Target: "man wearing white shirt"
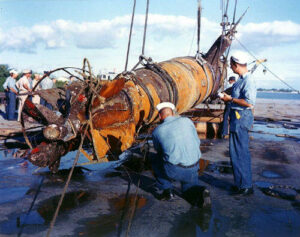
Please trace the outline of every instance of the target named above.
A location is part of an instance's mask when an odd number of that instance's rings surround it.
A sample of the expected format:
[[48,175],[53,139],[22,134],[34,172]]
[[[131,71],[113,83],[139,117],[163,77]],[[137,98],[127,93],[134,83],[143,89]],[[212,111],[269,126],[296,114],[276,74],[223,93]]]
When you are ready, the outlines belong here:
[[28,95],[26,95],[26,93],[31,92],[32,86],[32,82],[31,78],[32,72],[31,70],[24,70],[23,72],[23,76],[16,84],[16,86],[19,90],[19,100],[18,117],[18,121],[22,120],[21,119],[21,112],[26,99],[27,99]]

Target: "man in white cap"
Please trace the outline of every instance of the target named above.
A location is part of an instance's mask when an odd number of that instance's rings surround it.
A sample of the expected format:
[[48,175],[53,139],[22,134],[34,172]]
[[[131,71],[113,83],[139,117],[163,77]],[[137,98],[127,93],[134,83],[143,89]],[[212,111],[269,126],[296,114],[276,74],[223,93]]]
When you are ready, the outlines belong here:
[[16,102],[16,96],[18,93],[18,91],[16,87],[16,79],[18,76],[18,72],[14,70],[9,70],[10,76],[8,77],[3,85],[4,88],[6,93],[6,118],[9,120],[15,120]]
[[152,161],[152,167],[156,178],[156,182],[158,189],[162,190],[162,194],[160,195],[160,199],[165,200],[169,200],[173,198],[172,185],[172,181],[180,181],[184,198],[192,204],[201,207],[209,207],[211,203],[209,191],[204,186],[200,186],[198,176],[199,164],[199,160],[201,156],[200,143],[195,127],[192,121],[186,117],[174,116],[175,106],[169,102],[164,102],[157,105],[156,107],[159,112],[159,116],[162,123],[154,130],[152,135],[154,147],[157,152],[157,156]]
[[255,81],[251,78],[247,68],[247,59],[242,55],[233,55],[230,59],[230,65],[233,72],[239,76],[238,80],[233,84],[231,96],[225,93],[222,99],[226,102],[231,102],[230,119],[230,137],[229,146],[230,156],[233,168],[235,186],[233,188],[235,194],[244,196],[253,194],[251,163],[251,158],[249,150],[249,137],[248,133],[253,124],[254,119],[252,111],[255,104],[256,96],[256,88]]
[[28,96],[26,93],[31,92],[32,86],[32,78],[31,80],[32,71],[30,70],[24,70],[23,73],[23,78],[22,76],[16,84],[16,85],[19,90],[19,100],[18,117],[18,121],[22,120],[21,119],[21,111],[24,103]]

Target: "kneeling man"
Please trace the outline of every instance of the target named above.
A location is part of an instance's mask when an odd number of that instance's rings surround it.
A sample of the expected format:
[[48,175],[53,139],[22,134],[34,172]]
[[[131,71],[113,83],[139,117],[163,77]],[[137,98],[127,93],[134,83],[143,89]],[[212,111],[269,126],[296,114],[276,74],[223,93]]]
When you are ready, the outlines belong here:
[[152,135],[155,150],[157,151],[157,157],[154,158],[152,162],[152,167],[156,177],[157,187],[164,192],[162,192],[161,199],[169,200],[173,198],[172,185],[172,181],[180,181],[184,198],[192,204],[201,207],[209,207],[211,203],[209,191],[199,184],[198,174],[199,166],[199,160],[201,156],[200,143],[194,124],[190,119],[174,115],[175,106],[172,103],[164,102],[157,105],[160,119],[162,123],[155,129]]

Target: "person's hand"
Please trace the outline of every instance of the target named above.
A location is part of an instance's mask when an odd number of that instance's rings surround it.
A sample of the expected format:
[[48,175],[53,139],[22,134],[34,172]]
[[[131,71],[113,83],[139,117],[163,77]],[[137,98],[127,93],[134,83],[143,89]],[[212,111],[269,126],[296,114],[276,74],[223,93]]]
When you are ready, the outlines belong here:
[[223,91],[224,96],[225,97],[221,98],[224,102],[227,102],[232,100],[232,97],[224,92]]

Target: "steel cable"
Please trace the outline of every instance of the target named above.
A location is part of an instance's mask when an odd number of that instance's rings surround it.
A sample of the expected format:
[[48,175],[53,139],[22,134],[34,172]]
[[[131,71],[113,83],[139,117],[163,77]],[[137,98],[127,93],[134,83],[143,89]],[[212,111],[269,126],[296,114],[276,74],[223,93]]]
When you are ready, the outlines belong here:
[[127,51],[126,59],[125,68],[125,73],[127,70],[128,62],[130,49],[131,41],[132,31],[134,19],[135,14],[136,0],[134,0],[133,10],[132,11],[132,15],[130,29],[128,44]]
[[149,4],[149,0],[147,0],[146,14],[145,17],[144,33],[143,40],[142,51],[142,55],[144,55],[145,44],[146,38],[147,25],[148,19]]

